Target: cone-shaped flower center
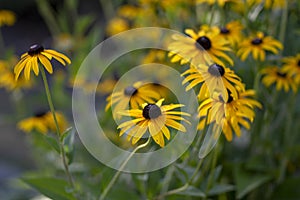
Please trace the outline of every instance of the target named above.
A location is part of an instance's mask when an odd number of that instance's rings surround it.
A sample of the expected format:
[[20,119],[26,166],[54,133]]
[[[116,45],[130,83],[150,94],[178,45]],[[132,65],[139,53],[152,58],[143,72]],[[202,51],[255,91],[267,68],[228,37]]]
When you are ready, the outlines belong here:
[[126,88],[125,87],[124,94],[127,96],[131,96],[135,95],[138,91],[137,89],[131,86],[130,86]]
[[285,78],[287,74],[286,73],[276,72],[279,77],[281,77]]
[[253,45],[258,45],[262,43],[263,42],[262,39],[258,38],[253,39],[251,42]]
[[30,46],[28,53],[31,57],[32,56],[36,55],[40,53],[44,50],[44,47],[38,44],[33,44],[35,45]]
[[215,64],[211,64],[213,65],[209,66],[208,71],[211,75],[218,77],[223,76],[225,74],[225,70],[224,67],[220,66],[222,65]]
[[300,58],[297,63],[297,66],[300,67]]
[[161,111],[161,109],[155,104],[149,104],[145,106],[143,110],[143,113],[142,114],[144,118],[149,119],[154,119],[158,117],[162,114]]
[[231,103],[233,100],[233,98],[230,91],[227,89],[228,94],[228,98],[227,102],[226,102],[221,94],[219,96],[219,100],[224,103]]
[[196,42],[196,47],[199,48],[199,43],[205,50],[209,50],[211,47],[211,42],[209,38],[205,36],[202,36],[200,37],[196,40],[197,44]]
[[220,33],[223,34],[229,34],[230,32],[230,30],[225,27],[221,27],[223,28],[220,28]]
[[44,117],[42,116],[46,115],[47,112],[43,110],[35,112],[34,116],[39,118],[40,117]]

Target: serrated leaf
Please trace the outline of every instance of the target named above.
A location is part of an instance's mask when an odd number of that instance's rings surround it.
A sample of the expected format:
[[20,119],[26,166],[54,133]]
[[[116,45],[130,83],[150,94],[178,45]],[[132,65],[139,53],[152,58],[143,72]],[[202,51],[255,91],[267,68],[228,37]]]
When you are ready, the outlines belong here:
[[69,187],[69,185],[65,180],[56,178],[46,177],[41,177],[37,178],[33,177],[25,177],[20,180],[22,180],[29,185],[40,192],[42,194],[52,199],[69,200],[74,200],[76,199],[71,193],[67,192]]
[[187,186],[189,187],[185,190],[181,192],[177,193],[178,194],[188,196],[198,197],[202,197],[202,198],[206,197],[205,193],[199,189],[193,186]]
[[218,195],[229,192],[235,190],[235,186],[234,185],[226,184],[215,184],[213,188],[209,190],[208,195],[211,196]]

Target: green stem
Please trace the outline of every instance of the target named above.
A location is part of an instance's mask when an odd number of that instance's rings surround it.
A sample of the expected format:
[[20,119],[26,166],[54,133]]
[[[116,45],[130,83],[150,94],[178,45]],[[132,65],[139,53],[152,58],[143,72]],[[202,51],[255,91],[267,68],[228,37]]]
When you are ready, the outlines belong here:
[[208,192],[212,185],[214,176],[215,168],[217,163],[218,153],[218,146],[220,145],[216,144],[216,149],[215,147],[212,161],[212,168],[211,172],[209,176],[208,182],[206,190],[206,194]]
[[130,154],[122,164],[114,176],[111,180],[108,185],[103,192],[100,197],[99,200],[104,200],[106,196],[114,184],[117,180],[123,170],[128,162],[132,157],[138,150],[147,146],[151,140],[151,137],[149,137],[146,143],[144,143],[136,147]]
[[44,84],[47,98],[50,109],[52,113],[55,124],[57,134],[58,143],[60,147],[60,152],[62,159],[66,175],[68,179],[69,183],[74,190],[74,183],[71,175],[69,171],[69,168],[67,163],[66,154],[64,148],[63,142],[61,139],[61,131],[60,131],[56,115],[49,87],[45,71],[43,67],[40,67],[40,72],[41,70],[42,77]]
[[284,44],[286,29],[288,17],[288,1],[285,1],[285,3],[282,13],[281,21],[280,26],[279,39],[282,44]]

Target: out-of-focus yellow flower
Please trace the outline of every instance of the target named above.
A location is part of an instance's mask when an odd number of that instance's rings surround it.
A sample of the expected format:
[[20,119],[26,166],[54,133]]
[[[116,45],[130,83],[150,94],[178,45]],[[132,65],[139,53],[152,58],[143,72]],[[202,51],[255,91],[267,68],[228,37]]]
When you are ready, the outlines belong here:
[[240,1],[238,0],[196,0],[196,3],[199,4],[205,3],[209,5],[212,5],[217,4],[221,7],[224,7],[225,4],[230,3],[234,3]]
[[243,26],[239,21],[233,21],[228,23],[224,26],[222,27],[219,27],[220,33],[220,35],[230,43],[232,47],[234,47],[241,42],[243,38],[242,34]]
[[137,14],[138,16],[141,11],[142,13],[142,9],[139,7],[131,5],[124,5],[120,7],[117,12],[118,16],[119,16],[132,20],[137,17]]
[[70,64],[71,60],[66,56],[65,55],[54,50],[48,49],[44,49],[44,47],[38,44],[33,44],[30,48],[28,52],[24,53],[21,57],[21,59],[17,64],[14,69],[15,77],[16,81],[19,77],[20,73],[24,70],[25,77],[26,81],[30,79],[30,74],[32,69],[37,77],[39,73],[39,68],[38,64],[39,62],[45,67],[47,71],[52,75],[53,71],[52,65],[50,61],[53,58],[65,66],[67,64],[65,63]]
[[166,58],[166,52],[162,50],[154,49],[152,49],[142,60],[141,62],[142,64],[155,63],[159,62],[160,63],[164,63]]
[[130,28],[129,23],[126,21],[127,20],[120,17],[116,17],[112,19],[108,22],[108,24],[106,28],[106,33],[111,36],[112,35],[114,35],[127,30]]
[[54,44],[55,48],[56,48],[62,51],[70,51],[74,46],[74,40],[70,34],[66,33],[63,33],[59,35],[54,38]]
[[[15,59],[11,59],[13,60],[6,61],[0,60],[0,88],[4,88],[9,91],[11,91],[24,88],[30,88],[32,85],[32,81],[28,81],[23,78],[23,77],[18,79],[16,82],[15,77],[13,70],[10,66],[10,65],[14,65],[16,62]],[[12,64],[13,62],[14,64]]]
[[270,36],[265,36],[262,32],[258,32],[255,36],[252,36],[246,39],[239,45],[239,50],[238,48],[237,54],[241,59],[242,61],[246,60],[249,54],[252,53],[252,55],[255,60],[259,60],[264,61],[266,56],[266,55],[265,51],[269,51],[275,54],[279,53],[278,52],[278,49],[283,49],[283,45],[278,41],[274,39]]
[[276,66],[271,66],[273,67],[268,67],[262,70],[261,72],[264,76],[262,80],[262,82],[266,87],[270,87],[273,84],[277,85],[276,86],[276,90],[279,91],[283,89],[284,89],[285,92],[288,92],[291,88],[295,93],[297,90],[297,86],[295,81],[291,75],[287,73],[284,72],[283,69]]
[[[46,134],[50,131],[52,132],[56,132],[56,128],[52,113],[50,112],[40,112],[35,114],[35,116],[24,119],[20,121],[17,125],[19,129],[27,133],[29,133],[35,130],[39,132],[39,133]],[[66,130],[67,126],[67,122],[65,117],[64,116],[61,112],[55,112],[59,128],[61,133],[62,133]]]
[[294,77],[295,80],[298,85],[300,84],[300,53],[293,57],[289,57],[283,58],[283,62],[285,63],[282,70],[284,73],[288,73],[290,76]]
[[5,25],[10,26],[14,25],[15,21],[16,21],[16,17],[15,13],[9,10],[0,10],[0,27],[4,26]]
[[117,79],[113,78],[108,78],[104,80],[99,83],[97,88],[97,92],[99,92],[101,94],[106,95],[112,93],[112,92],[114,88],[116,83],[117,83]]
[[132,144],[134,144],[141,139],[148,129],[151,136],[154,140],[161,148],[165,146],[164,136],[169,140],[171,136],[170,132],[168,128],[169,127],[173,128],[182,132],[186,132],[186,128],[181,124],[177,122],[177,120],[184,121],[188,123],[191,123],[181,116],[190,116],[190,114],[180,111],[173,111],[173,109],[182,107],[185,105],[179,104],[162,105],[163,100],[165,99],[161,99],[153,104],[147,103],[143,104],[141,109],[135,109],[124,111],[120,111],[121,115],[133,117],[134,119],[124,122],[117,127],[121,130],[119,135],[122,136],[125,132],[127,135],[127,139],[132,140]]
[[285,7],[286,5],[287,0],[247,0],[253,4],[257,5],[259,4],[263,4],[266,9],[281,9]]

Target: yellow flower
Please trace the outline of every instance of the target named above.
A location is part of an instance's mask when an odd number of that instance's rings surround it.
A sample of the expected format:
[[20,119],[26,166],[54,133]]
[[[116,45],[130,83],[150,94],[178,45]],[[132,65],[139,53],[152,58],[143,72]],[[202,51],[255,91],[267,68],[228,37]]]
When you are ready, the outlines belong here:
[[[20,121],[17,125],[19,129],[27,133],[29,133],[35,130],[43,134],[47,134],[49,131],[56,132],[55,122],[54,121],[53,116],[51,112],[39,112],[35,114],[35,116],[24,119]],[[56,114],[58,125],[62,134],[67,127],[67,122],[65,118],[62,113],[58,112],[56,112]]]
[[2,27],[4,25],[12,26],[15,23],[16,19],[15,13],[11,11],[7,10],[0,10],[0,27]]
[[225,97],[225,99],[228,99],[227,92],[228,89],[232,94],[235,99],[239,96],[235,86],[237,86],[243,90],[244,86],[242,83],[240,78],[230,69],[218,64],[213,64],[209,66],[205,65],[200,65],[196,68],[191,68],[185,71],[181,76],[189,74],[183,81],[183,84],[190,82],[186,89],[189,90],[202,82],[202,85],[199,92],[199,96],[200,100],[206,98],[211,94],[216,91],[221,92]]
[[219,27],[221,37],[222,37],[228,41],[232,47],[234,47],[242,41],[242,33],[243,25],[238,21],[233,21],[228,23],[223,27]]
[[293,57],[289,57],[283,58],[283,62],[285,63],[283,66],[283,67],[282,71],[289,74],[291,76],[293,76],[297,84],[300,84],[300,53]]
[[279,68],[280,67],[272,66],[274,67],[269,67],[262,70],[261,72],[264,76],[265,75],[262,80],[262,82],[266,87],[270,87],[272,84],[276,84],[276,90],[279,91],[283,89],[284,89],[285,92],[288,92],[291,88],[295,93],[297,90],[297,86],[295,81],[290,74],[284,72],[283,69]]
[[223,6],[227,3],[234,3],[238,1],[239,0],[196,0],[196,3],[199,4],[207,3],[209,5],[213,5],[217,3],[220,7],[225,7]]
[[128,19],[133,20],[141,11],[142,13],[142,9],[138,7],[130,5],[125,5],[121,6],[118,10],[117,13],[119,16],[124,17]]
[[113,112],[117,114],[116,116],[120,117],[116,111],[120,111],[125,110],[130,103],[130,107],[134,109],[139,108],[139,105],[141,105],[146,102],[150,103],[154,103],[156,99],[157,100],[161,98],[159,94],[154,89],[152,85],[150,84],[143,85],[143,83],[141,82],[137,82],[130,86],[129,86],[120,91],[115,92],[110,95],[107,99],[107,104],[105,109],[106,111],[113,105],[115,105]]
[[220,36],[219,31],[215,29],[208,29],[207,26],[202,26],[200,31],[197,33],[190,29],[186,29],[185,31],[190,37],[179,35],[174,35],[173,37],[174,41],[169,45],[169,51],[170,49],[169,57],[172,57],[171,62],[176,62],[181,61],[181,64],[186,64],[184,63],[190,62],[195,65],[202,64],[212,64],[212,61],[221,64],[225,66],[224,62],[220,58],[224,59],[231,65],[233,65],[233,60],[224,52],[232,50],[228,45],[230,43]]
[[112,19],[108,22],[108,24],[106,28],[106,33],[109,35],[114,35],[120,33],[129,29],[130,27],[128,22],[124,19],[119,17],[116,17]]
[[47,71],[51,74],[53,73],[53,69],[50,60],[53,58],[65,66],[67,62],[69,64],[71,63],[70,59],[63,54],[51,49],[44,49],[44,47],[38,44],[33,44],[30,48],[28,52],[23,54],[21,57],[21,59],[14,68],[15,78],[17,80],[21,72],[24,70],[25,77],[26,81],[30,79],[30,73],[32,69],[37,77],[38,73],[39,75],[39,68],[38,64],[39,62],[45,67]]
[[280,9],[284,8],[286,4],[286,0],[247,0],[250,2],[256,5],[259,4],[263,4],[266,9]]
[[168,128],[169,127],[173,128],[182,132],[186,132],[186,128],[175,120],[180,120],[188,123],[190,122],[179,115],[190,116],[189,114],[184,112],[178,111],[173,111],[173,109],[182,107],[185,105],[179,104],[162,105],[163,100],[165,99],[161,99],[154,104],[147,103],[143,104],[142,109],[134,109],[123,112],[121,112],[121,115],[133,117],[134,119],[124,122],[117,127],[121,130],[119,135],[122,136],[125,132],[127,135],[127,139],[132,140],[132,144],[135,144],[145,134],[147,130],[149,131],[151,136],[154,140],[161,148],[165,146],[164,136],[169,140],[170,138],[170,132]]
[[257,101],[250,98],[255,95],[255,90],[247,90],[239,92],[238,99],[234,100],[229,91],[228,97],[229,97],[227,101],[225,101],[222,95],[218,93],[214,93],[213,97],[208,98],[201,103],[198,110],[199,112],[200,121],[198,127],[199,131],[205,128],[205,124],[215,123],[215,125],[222,127],[222,130],[227,140],[230,141],[232,140],[233,130],[238,137],[241,135],[241,130],[240,126],[246,127],[245,128],[250,130],[250,126],[249,122],[253,122],[255,116],[254,107],[262,108],[261,104]]
[[265,59],[265,51],[270,51],[275,54],[279,53],[278,52],[278,49],[283,49],[283,47],[281,43],[270,36],[265,36],[262,32],[258,32],[254,37],[248,37],[250,38],[244,40],[239,47],[239,51],[238,49],[237,54],[240,57],[242,61],[246,60],[246,59],[251,52],[252,54],[254,59],[264,61]]
[[15,90],[23,88],[30,88],[32,85],[32,81],[28,81],[23,78],[18,79],[16,82],[15,77],[15,76],[12,69],[9,65],[13,64],[12,63],[16,64],[15,59],[11,59],[13,60],[6,61],[0,60],[0,88],[2,88],[2,87],[8,90],[9,91]]
[[98,92],[105,95],[110,94],[113,90],[115,86],[115,85],[117,82],[117,77],[112,77],[114,78],[108,78],[102,81],[98,84],[97,91]]

